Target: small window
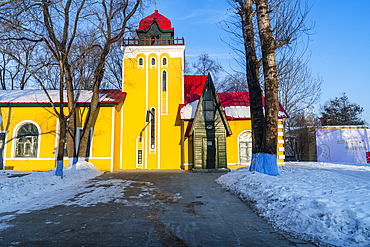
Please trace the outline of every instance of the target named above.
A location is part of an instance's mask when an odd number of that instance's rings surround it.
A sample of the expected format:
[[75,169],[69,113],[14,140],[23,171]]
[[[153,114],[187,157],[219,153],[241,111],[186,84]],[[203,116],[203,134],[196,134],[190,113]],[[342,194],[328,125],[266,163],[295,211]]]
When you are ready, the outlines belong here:
[[162,92],[166,92],[167,90],[167,72],[165,71],[163,71],[162,76]]
[[35,125],[31,123],[27,123],[27,124],[22,125],[17,132],[16,141],[16,146],[15,157],[37,158],[38,144],[39,138],[39,133],[38,129]]
[[168,58],[164,57],[162,62],[163,66],[167,66],[167,59]]
[[154,66],[156,65],[156,61],[155,58],[152,58],[151,61],[151,65]]
[[144,64],[144,59],[143,58],[139,58],[139,66],[143,66]]

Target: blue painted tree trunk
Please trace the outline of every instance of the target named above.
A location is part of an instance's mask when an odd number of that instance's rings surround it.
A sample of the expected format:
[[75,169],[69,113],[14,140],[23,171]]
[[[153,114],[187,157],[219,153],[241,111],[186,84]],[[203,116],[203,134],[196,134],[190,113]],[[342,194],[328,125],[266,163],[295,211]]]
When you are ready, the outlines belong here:
[[55,175],[58,176],[60,176],[63,180],[63,160],[57,160],[57,165]]
[[276,154],[256,153],[258,154],[252,154],[252,160],[249,171],[255,171],[264,174],[275,176],[278,176],[279,174],[277,166],[277,154]]

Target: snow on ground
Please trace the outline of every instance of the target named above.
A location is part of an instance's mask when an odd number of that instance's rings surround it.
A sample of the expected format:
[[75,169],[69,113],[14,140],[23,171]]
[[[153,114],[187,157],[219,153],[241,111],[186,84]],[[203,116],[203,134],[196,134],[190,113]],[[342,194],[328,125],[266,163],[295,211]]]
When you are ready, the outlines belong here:
[[321,163],[317,162],[287,162],[285,167],[279,167],[280,176],[270,176],[254,172],[249,172],[247,168],[238,169],[220,177],[217,182],[227,189],[236,194],[250,205],[258,214],[266,219],[275,227],[301,239],[308,240],[321,245],[350,246],[370,246],[370,166],[355,164]]
[[[12,226],[9,222],[20,214],[27,213],[33,210],[40,210],[50,208],[59,205],[69,206],[92,207],[99,203],[120,203],[129,206],[150,206],[161,202],[156,196],[157,189],[150,182],[137,186],[140,190],[140,194],[133,196],[124,196],[126,189],[134,187],[130,185],[135,181],[118,179],[102,180],[89,180],[104,173],[95,168],[93,164],[86,162],[79,162],[74,166],[63,169],[64,174],[63,179],[55,175],[55,169],[48,172],[34,172],[0,171],[0,232],[6,228]],[[171,199],[177,201],[182,197],[176,193]]]

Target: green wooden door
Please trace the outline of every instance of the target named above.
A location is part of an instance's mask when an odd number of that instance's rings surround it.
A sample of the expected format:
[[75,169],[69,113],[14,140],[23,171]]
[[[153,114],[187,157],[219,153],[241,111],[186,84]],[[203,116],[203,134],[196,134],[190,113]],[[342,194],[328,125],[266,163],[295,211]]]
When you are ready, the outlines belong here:
[[203,138],[203,169],[213,169],[217,168],[217,139],[213,137],[206,137],[208,138]]

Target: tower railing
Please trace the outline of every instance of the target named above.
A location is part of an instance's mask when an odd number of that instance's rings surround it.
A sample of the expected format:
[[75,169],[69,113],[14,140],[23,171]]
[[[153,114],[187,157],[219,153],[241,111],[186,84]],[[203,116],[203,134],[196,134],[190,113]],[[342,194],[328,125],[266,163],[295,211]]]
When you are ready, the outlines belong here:
[[134,39],[126,38],[128,39],[123,39],[123,46],[149,46],[172,45],[184,45],[184,39],[183,37],[181,38],[169,38],[171,39],[165,38],[166,39],[158,38],[152,38],[146,39],[148,38],[138,39]]

